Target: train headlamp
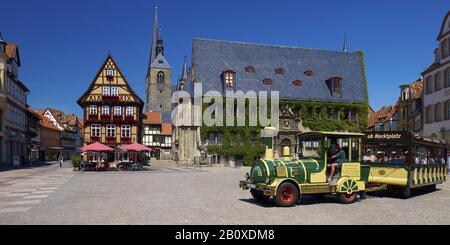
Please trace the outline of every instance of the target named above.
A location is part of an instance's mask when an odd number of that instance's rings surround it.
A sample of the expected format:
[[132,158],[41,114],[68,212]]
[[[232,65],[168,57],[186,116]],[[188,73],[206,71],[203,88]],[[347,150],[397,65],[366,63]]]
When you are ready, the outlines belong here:
[[267,177],[265,182],[267,183],[265,184],[270,184],[271,180],[270,177]]

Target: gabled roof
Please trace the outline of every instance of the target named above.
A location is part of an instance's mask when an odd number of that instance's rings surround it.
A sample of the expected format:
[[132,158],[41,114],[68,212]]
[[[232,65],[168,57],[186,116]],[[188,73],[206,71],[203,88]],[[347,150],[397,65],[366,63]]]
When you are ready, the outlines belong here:
[[143,124],[148,125],[152,125],[161,124],[162,122],[161,117],[161,113],[159,112],[145,112],[143,113],[147,118],[143,120]]
[[44,116],[41,116],[41,121],[40,125],[45,128],[53,130],[60,132],[62,131],[50,121],[51,120]]
[[165,69],[171,69],[171,67],[170,65],[163,55],[160,53],[153,61],[150,66],[150,68]]
[[448,33],[449,32],[445,33],[444,34],[445,25],[447,22],[447,20],[450,16],[450,10],[449,10],[444,18],[442,23],[441,26],[439,33],[437,37],[437,41],[439,41],[442,36]]
[[61,111],[57,109],[52,108],[48,108],[42,112],[42,116],[43,114],[44,116],[46,111],[49,111],[56,121],[64,130],[69,131],[75,132],[75,127],[78,127],[78,118],[75,114],[68,115]]
[[384,107],[378,111],[371,113],[368,120],[368,127],[369,129],[375,126],[376,123],[381,123],[387,120],[391,112],[392,108],[392,106],[388,106]]
[[161,126],[161,135],[167,136],[171,136],[172,134],[172,124],[170,123],[163,123]]
[[84,101],[89,93],[93,88],[97,79],[100,75],[109,60],[111,60],[114,64],[121,77],[125,80],[124,81],[128,87],[132,96],[139,102],[141,111],[143,109],[144,103],[142,100],[132,88],[118,66],[111,54],[109,54],[103,63],[95,76],[90,84],[89,88],[85,91],[83,95],[77,100],[77,102],[81,107],[84,105],[82,105]]
[[[236,42],[202,39],[193,39],[193,66],[195,81],[203,83],[203,92],[212,91],[219,91],[224,93],[221,75],[225,70],[231,70],[235,72],[235,91],[279,91],[281,99],[326,101],[331,102],[349,102],[364,103],[366,99],[366,87],[364,81],[364,74],[362,61],[360,53],[350,53],[293,47]],[[340,98],[333,97],[326,81],[335,76],[342,77],[342,89]],[[256,69],[255,73],[249,73],[244,70],[248,66],[252,66]],[[263,85],[263,79],[272,79],[272,86]],[[292,82],[298,80],[302,81],[302,87],[294,87]],[[284,75],[276,75],[275,70],[281,67],[284,71]],[[303,73],[308,70],[313,71],[313,77],[308,77]]]

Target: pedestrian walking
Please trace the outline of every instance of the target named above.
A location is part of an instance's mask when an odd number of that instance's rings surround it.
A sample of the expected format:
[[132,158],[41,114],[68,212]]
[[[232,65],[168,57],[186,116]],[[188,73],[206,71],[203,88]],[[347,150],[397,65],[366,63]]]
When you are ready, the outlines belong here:
[[58,159],[58,161],[61,169],[63,161],[64,160],[62,155],[60,155]]

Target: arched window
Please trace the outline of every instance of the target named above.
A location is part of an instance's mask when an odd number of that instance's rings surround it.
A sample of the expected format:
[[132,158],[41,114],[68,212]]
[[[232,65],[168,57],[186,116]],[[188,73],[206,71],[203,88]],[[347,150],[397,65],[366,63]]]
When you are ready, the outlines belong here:
[[157,81],[158,85],[163,85],[164,83],[165,77],[164,72],[160,71],[159,73],[158,71],[157,77]]

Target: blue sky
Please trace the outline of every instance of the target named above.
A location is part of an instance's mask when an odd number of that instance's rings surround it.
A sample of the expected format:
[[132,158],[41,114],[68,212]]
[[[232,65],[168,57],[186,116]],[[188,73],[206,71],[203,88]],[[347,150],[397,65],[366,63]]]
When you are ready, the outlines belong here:
[[19,78],[30,88],[29,103],[34,108],[56,107],[69,113],[73,112],[82,115],[76,101],[89,85],[108,53],[112,53],[131,85],[141,97],[145,99],[145,78],[153,25],[154,6],[159,5],[159,21],[165,43],[166,56],[173,69],[172,81],[176,81],[181,70],[184,55],[190,57],[192,38],[197,37],[285,45],[332,50],[342,50],[344,33],[348,34],[349,50],[363,50],[365,54],[366,70],[369,86],[370,105],[375,109],[387,104],[394,104],[399,94],[399,84],[413,82],[433,60],[433,51],[437,45],[435,40],[444,16],[450,8],[450,0],[420,1],[416,0],[378,1],[343,0],[339,1],[325,0],[308,1],[238,0],[217,1],[207,0],[135,0],[131,1],[107,0],[87,0],[69,1],[47,0],[14,0],[1,3],[2,21],[0,30],[7,41],[19,43],[22,66]]

